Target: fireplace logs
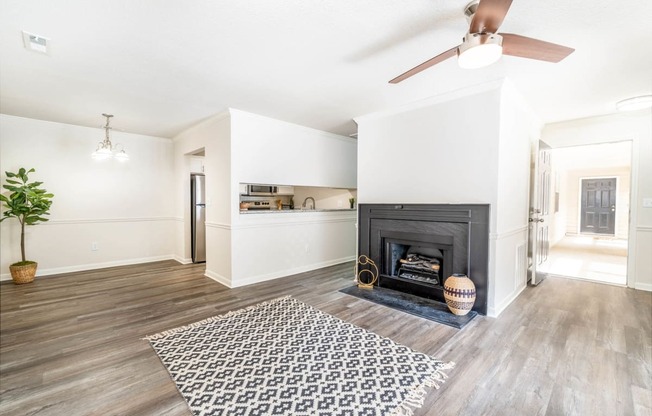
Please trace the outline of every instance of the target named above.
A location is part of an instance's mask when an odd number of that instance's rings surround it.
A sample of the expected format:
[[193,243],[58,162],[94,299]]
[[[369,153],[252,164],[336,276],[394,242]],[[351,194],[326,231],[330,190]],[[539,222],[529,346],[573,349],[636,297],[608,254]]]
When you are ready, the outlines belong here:
[[440,250],[427,247],[412,246],[408,251],[406,257],[399,260],[400,264],[398,270],[398,277],[418,281],[435,285],[439,285],[441,280],[439,275],[440,267],[440,261],[444,259]]

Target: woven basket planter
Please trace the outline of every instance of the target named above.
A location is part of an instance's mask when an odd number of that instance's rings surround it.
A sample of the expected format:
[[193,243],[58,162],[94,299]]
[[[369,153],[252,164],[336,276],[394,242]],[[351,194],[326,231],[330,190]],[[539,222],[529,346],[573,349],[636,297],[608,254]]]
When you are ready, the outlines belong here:
[[24,284],[33,282],[35,277],[37,266],[37,262],[32,262],[25,265],[10,265],[10,271],[14,284]]
[[456,315],[466,315],[473,307],[476,297],[476,292],[474,283],[465,274],[453,274],[444,281],[444,297],[447,304],[452,313]]

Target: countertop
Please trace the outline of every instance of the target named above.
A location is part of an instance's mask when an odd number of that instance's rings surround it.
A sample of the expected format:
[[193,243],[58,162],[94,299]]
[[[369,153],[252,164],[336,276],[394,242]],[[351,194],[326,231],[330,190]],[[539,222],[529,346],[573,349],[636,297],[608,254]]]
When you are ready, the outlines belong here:
[[357,207],[352,209],[295,209],[293,210],[289,209],[285,210],[271,209],[268,210],[264,209],[244,210],[240,210],[240,214],[288,214],[303,213],[336,212],[357,212]]

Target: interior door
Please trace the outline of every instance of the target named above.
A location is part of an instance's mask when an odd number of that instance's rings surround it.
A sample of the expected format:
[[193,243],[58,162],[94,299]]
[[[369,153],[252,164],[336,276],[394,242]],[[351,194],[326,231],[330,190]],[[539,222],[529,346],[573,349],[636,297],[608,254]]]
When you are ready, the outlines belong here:
[[591,179],[582,179],[581,184],[581,210],[580,233],[593,233],[614,235],[615,231],[616,197],[616,178],[593,178]]
[[537,285],[547,277],[546,273],[541,270],[548,259],[549,249],[549,229],[551,214],[551,155],[550,146],[540,140],[533,145],[531,156],[530,193],[530,203],[528,245],[528,277],[531,284]]

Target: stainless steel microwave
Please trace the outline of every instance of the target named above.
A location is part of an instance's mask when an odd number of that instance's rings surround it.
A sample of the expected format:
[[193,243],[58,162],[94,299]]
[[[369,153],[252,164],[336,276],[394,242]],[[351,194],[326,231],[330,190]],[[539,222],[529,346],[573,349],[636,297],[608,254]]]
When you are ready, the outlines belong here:
[[278,191],[278,187],[271,185],[247,185],[247,194],[251,196],[271,196],[275,195]]

